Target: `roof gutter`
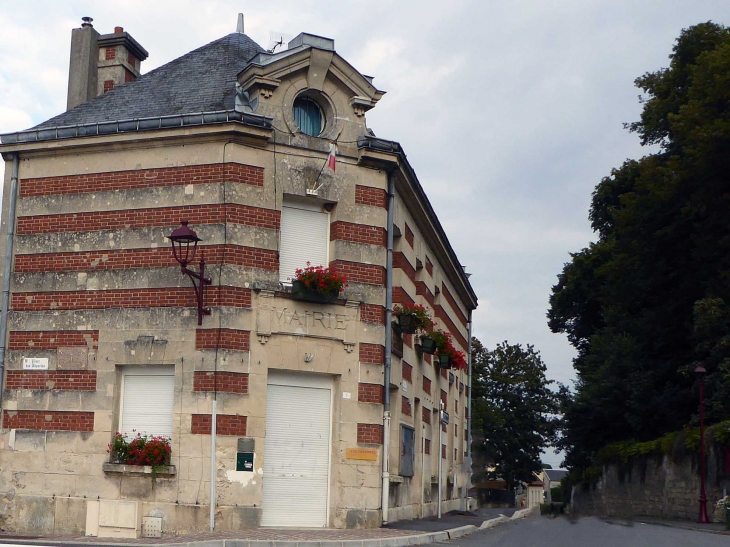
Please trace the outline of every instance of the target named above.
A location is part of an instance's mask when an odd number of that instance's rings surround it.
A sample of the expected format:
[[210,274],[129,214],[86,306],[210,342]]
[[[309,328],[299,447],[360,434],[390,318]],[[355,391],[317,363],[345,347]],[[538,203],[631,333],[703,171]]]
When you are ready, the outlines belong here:
[[182,127],[207,125],[237,122],[266,129],[272,129],[272,118],[250,113],[239,112],[235,110],[215,111],[191,113],[177,115],[135,118],[122,120],[33,129],[12,133],[0,134],[0,144],[10,144],[65,139],[87,136],[98,136]]
[[[4,370],[7,336],[7,321],[9,309],[11,273],[12,269],[13,250],[16,214],[17,197],[19,164],[19,156],[16,152],[12,154],[13,161],[11,175],[10,202],[7,223],[7,239],[5,251],[5,255],[4,272],[2,294],[2,304],[0,320],[0,411],[2,408],[2,390],[4,375]],[[0,412],[0,422],[2,422],[2,416]]]
[[357,145],[359,149],[364,148],[396,154],[401,162],[408,177],[412,183],[413,188],[418,199],[422,204],[445,250],[452,262],[463,285],[471,300],[471,305],[467,304],[473,310],[477,305],[477,297],[452,247],[424,190],[419,181],[415,171],[410,164],[400,143],[369,136],[358,137]]

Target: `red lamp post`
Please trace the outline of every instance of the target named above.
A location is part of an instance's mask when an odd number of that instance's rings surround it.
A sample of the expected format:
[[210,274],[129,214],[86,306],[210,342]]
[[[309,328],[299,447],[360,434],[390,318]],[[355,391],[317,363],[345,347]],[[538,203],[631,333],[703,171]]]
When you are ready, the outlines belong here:
[[704,375],[707,371],[702,365],[698,365],[694,371],[699,377],[700,418],[700,485],[699,512],[698,523],[710,523],[707,511],[707,498],[705,488],[705,480],[706,476],[705,459],[704,426]]
[[210,309],[204,307],[204,287],[212,283],[211,279],[204,276],[205,266],[204,257],[201,252],[200,271],[199,273],[192,270],[187,267],[194,259],[197,248],[197,244],[201,240],[194,231],[188,228],[188,221],[181,221],[181,227],[174,230],[168,238],[172,242],[173,255],[180,265],[182,273],[189,276],[192,282],[196,295],[198,310],[198,325],[202,325],[202,321],[203,315],[211,315]]

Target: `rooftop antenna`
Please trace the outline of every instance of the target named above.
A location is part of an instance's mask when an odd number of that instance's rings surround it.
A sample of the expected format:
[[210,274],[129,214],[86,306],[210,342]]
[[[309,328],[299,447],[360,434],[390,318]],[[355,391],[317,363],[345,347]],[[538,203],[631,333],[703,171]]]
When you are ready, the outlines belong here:
[[243,13],[239,13],[238,16],[237,24],[236,33],[244,33],[244,18]]
[[274,31],[270,31],[270,41],[267,50],[268,53],[275,53],[276,48],[282,48],[283,50],[283,45],[291,41],[293,37],[290,35],[285,33]]

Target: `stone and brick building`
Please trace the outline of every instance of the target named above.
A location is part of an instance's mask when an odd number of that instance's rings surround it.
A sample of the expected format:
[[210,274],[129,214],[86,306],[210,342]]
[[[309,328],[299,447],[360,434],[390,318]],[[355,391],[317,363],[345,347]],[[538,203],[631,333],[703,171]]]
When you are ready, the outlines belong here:
[[[400,144],[374,137],[364,119],[384,93],[335,52],[333,40],[301,33],[282,50],[269,54],[240,31],[215,41],[141,76],[139,70],[147,52],[122,29],[100,36],[88,21],[73,32],[68,111],[29,130],[0,136],[5,167],[0,254],[5,260],[2,353],[2,428],[0,432],[0,528],[13,531],[128,537],[161,529],[166,536],[208,530],[212,494],[216,530],[261,526],[371,527],[381,525],[385,501],[388,521],[435,514],[439,495],[435,479],[442,464],[444,512],[461,506],[468,482],[469,377],[466,371],[439,369],[431,356],[422,353],[413,335],[400,335],[389,327],[388,292],[394,303],[421,303],[430,310],[439,328],[450,332],[457,348],[467,353],[470,316],[478,301]],[[198,324],[196,294],[173,257],[167,236],[185,219],[198,234],[211,280],[204,300],[211,313]],[[116,432],[162,435],[171,439],[171,465],[154,469],[114,464],[106,450]],[[315,303],[294,299],[290,284],[294,269],[308,262],[332,266],[347,275],[350,284],[333,303]],[[337,149],[335,170],[325,167],[334,141]],[[442,402],[451,417],[448,425],[440,423],[438,409]]]

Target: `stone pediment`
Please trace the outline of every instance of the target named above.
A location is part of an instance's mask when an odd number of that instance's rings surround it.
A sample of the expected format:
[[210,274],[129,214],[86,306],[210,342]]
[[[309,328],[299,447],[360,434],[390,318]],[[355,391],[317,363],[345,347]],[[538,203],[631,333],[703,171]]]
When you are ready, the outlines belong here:
[[[307,34],[301,34],[288,44],[288,49],[275,53],[258,53],[237,77],[240,91],[246,94],[255,112],[270,115],[264,102],[268,102],[276,94],[280,95],[270,103],[279,107],[289,104],[293,99],[291,88],[297,93],[304,90],[332,95],[334,89],[347,96],[345,105],[352,110],[357,117],[362,117],[366,111],[372,108],[384,94],[372,84],[372,78],[366,77],[334,51],[334,41],[329,39]],[[331,88],[328,93],[328,82]]]

